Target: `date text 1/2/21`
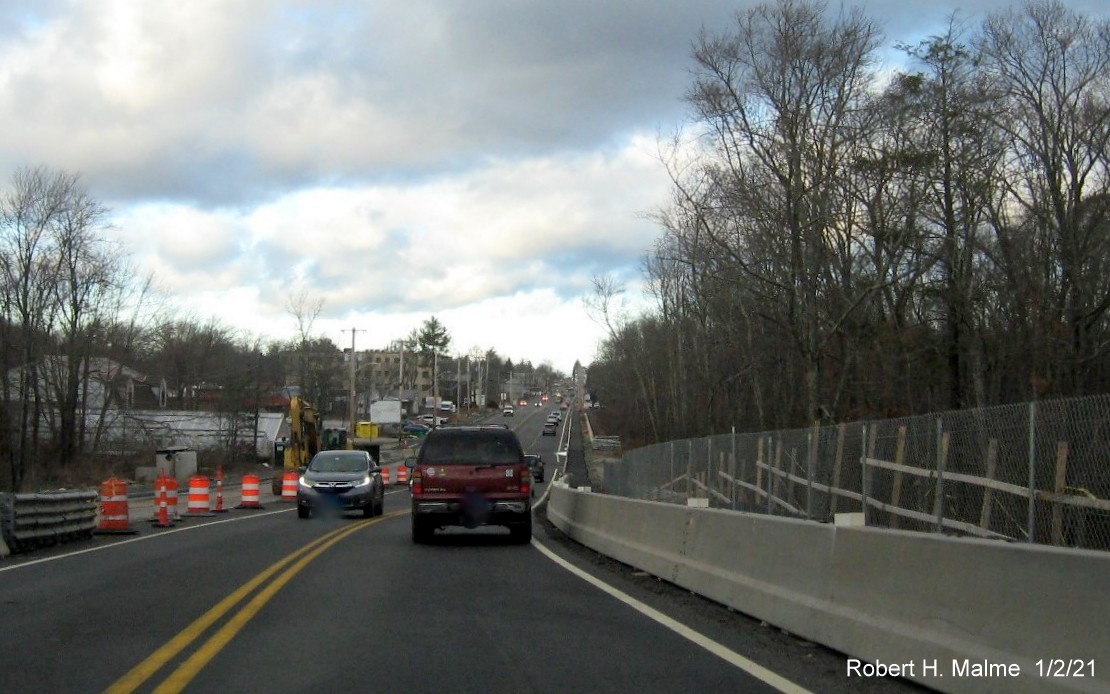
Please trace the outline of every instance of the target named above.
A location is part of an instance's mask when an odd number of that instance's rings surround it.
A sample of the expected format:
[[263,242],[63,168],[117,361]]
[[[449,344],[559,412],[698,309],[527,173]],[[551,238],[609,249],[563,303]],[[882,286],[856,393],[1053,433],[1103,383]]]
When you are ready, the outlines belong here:
[[1094,677],[1094,660],[1066,659],[1043,659],[1035,662],[1040,677]]

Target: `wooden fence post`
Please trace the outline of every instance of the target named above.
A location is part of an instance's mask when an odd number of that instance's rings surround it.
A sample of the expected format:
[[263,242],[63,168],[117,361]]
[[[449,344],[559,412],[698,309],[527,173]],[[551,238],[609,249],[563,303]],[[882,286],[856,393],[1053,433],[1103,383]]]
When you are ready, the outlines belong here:
[[[717,485],[714,482],[715,477],[713,474],[713,453],[712,438],[706,436],[706,479],[709,487],[715,490]],[[705,491],[707,496],[710,496],[708,487]]]
[[1036,542],[1036,415],[1037,403],[1034,401],[1029,403],[1028,414],[1028,494],[1027,519],[1027,542],[1032,543]]
[[736,511],[737,505],[737,466],[738,468],[736,441],[736,436],[735,427],[733,427],[731,439],[731,456],[729,466],[729,472],[731,480],[730,486],[731,508]]
[[864,526],[872,525],[871,520],[870,500],[871,496],[872,476],[871,466],[865,460],[874,457],[877,443],[878,426],[865,424],[863,426],[863,434],[861,438],[861,447],[863,451],[861,458],[861,469],[862,511],[864,515]]
[[817,422],[814,422],[810,435],[807,465],[807,484],[806,515],[807,519],[813,519],[813,490],[814,478],[816,474],[816,469],[819,440],[819,428]]
[[[767,511],[768,515],[773,515],[773,502],[775,490],[777,473],[782,467],[783,442],[781,438],[775,443],[774,456],[768,476],[768,488]],[[769,437],[769,441],[768,450],[771,442]]]
[[[989,530],[992,512],[993,488],[989,485],[984,487],[983,498],[980,517],[980,527]],[[994,481],[996,473],[998,445],[998,440],[991,438],[988,443],[985,477],[987,480]]]
[[[903,465],[905,460],[905,454],[907,430],[906,426],[902,425],[898,429],[895,457],[894,462],[898,465]],[[894,474],[892,491],[890,501],[891,506],[896,507],[900,507],[900,500],[902,488],[903,476],[903,472],[897,469]],[[900,518],[898,514],[893,514],[890,520],[891,526],[889,527],[896,529],[900,527]]]
[[694,491],[693,468],[693,447],[692,440],[688,439],[687,444],[686,486],[686,498],[688,499],[692,498],[692,492]]
[[[764,467],[759,463],[767,464],[765,457],[765,441],[763,437],[759,437],[757,441],[757,455],[756,464],[755,489],[763,491],[763,481]],[[758,502],[758,495],[753,495],[753,504]]]
[[942,432],[942,421],[938,417],[937,422],[938,441],[937,446],[937,475],[936,490],[934,502],[934,514],[936,518],[936,532],[942,532],[945,509],[944,484],[944,477],[950,442],[950,432]]
[[797,451],[796,447],[791,447],[789,457],[789,462],[784,469],[788,474],[786,482],[785,500],[793,506],[795,498],[795,484],[792,478],[798,470],[798,466]]
[[[1066,479],[1068,452],[1068,442],[1058,440],[1055,473],[1055,494],[1064,494],[1067,487]],[[1063,529],[1063,517],[1064,509],[1062,503],[1054,502],[1052,508],[1052,519],[1051,532],[1052,544],[1059,546],[1064,544]]]
[[841,470],[846,429],[847,424],[842,422],[838,425],[838,429],[836,449],[832,479],[832,485],[833,489],[830,500],[830,519],[835,518],[839,495],[838,491],[840,487]]

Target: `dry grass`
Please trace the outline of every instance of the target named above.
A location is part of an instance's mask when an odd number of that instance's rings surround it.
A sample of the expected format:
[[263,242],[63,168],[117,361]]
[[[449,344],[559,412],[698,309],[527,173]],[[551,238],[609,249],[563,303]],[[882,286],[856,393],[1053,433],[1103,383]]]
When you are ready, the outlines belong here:
[[[123,456],[115,455],[84,456],[65,466],[59,465],[54,457],[31,467],[26,476],[20,492],[37,492],[61,489],[96,489],[106,480],[113,477],[130,481],[135,481],[137,468],[155,465],[155,451],[151,451]],[[213,475],[221,464],[225,476],[235,476],[257,471],[257,461],[250,456],[230,455],[220,450],[197,451],[198,473]],[[11,491],[11,474],[10,461],[4,458],[0,463],[0,489]]]

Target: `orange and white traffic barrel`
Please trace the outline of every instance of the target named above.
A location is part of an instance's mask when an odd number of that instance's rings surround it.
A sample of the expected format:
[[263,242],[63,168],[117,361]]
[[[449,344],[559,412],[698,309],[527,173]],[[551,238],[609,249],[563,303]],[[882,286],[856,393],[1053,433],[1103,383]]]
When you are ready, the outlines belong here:
[[407,467],[402,465],[397,470],[397,485],[407,485],[409,478],[409,471]]
[[381,476],[383,485],[390,485],[390,477],[391,475],[390,468],[386,467],[382,467],[381,472]]
[[283,477],[281,501],[297,501],[297,488],[299,475],[296,470],[289,470],[284,473]]
[[181,515],[179,511],[179,483],[176,477],[170,476],[164,477],[166,493],[167,507],[169,517],[172,522],[181,520]]
[[187,515],[192,516],[207,516],[212,515],[210,509],[210,481],[208,477],[203,475],[195,475],[190,478],[187,501]]
[[126,481],[112,477],[102,483],[100,495],[99,524],[96,533],[101,534],[132,534],[137,532],[131,528],[129,517],[128,490]]
[[244,509],[261,509],[260,496],[260,478],[254,474],[247,474],[242,477],[241,498],[241,502],[237,508]]

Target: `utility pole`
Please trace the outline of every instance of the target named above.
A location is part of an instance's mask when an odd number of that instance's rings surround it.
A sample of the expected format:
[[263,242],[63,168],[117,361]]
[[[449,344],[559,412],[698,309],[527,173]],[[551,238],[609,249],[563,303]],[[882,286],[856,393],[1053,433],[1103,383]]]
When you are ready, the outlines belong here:
[[457,354],[456,359],[457,370],[456,377],[456,393],[455,406],[457,412],[457,408],[461,407],[461,371],[462,357]]
[[253,447],[255,455],[258,455],[259,446],[260,396],[261,361],[262,357],[261,351],[256,350],[255,354],[254,383],[254,430]]
[[355,437],[356,431],[356,410],[355,397],[356,375],[356,361],[355,342],[356,334],[359,330],[351,328],[351,349],[349,359],[349,418],[348,441]]

